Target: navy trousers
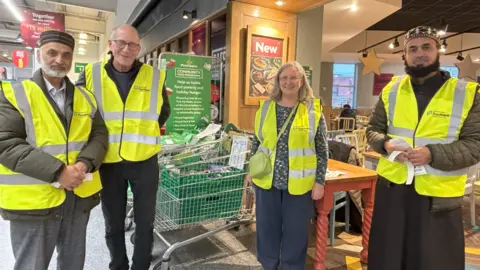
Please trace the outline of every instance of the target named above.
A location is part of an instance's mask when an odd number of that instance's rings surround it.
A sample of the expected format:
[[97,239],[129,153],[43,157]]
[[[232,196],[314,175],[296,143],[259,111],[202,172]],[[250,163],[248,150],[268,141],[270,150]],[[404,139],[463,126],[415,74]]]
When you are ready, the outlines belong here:
[[305,268],[310,222],[313,212],[313,201],[311,198],[311,192],[301,196],[290,195],[287,190],[279,190],[275,188],[266,190],[256,187],[256,222],[257,244],[257,256],[258,260],[266,270],[271,270],[276,269],[281,264],[283,270],[304,270]]

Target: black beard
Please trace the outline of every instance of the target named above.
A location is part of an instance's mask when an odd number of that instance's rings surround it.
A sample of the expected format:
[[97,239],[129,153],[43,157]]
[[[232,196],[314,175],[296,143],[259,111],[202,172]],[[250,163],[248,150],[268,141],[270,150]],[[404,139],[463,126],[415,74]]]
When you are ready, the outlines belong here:
[[414,78],[421,78],[425,77],[431,73],[440,70],[440,66],[439,57],[438,55],[435,61],[435,62],[427,66],[409,66],[406,61],[407,60],[404,61],[405,67],[405,72],[409,75]]

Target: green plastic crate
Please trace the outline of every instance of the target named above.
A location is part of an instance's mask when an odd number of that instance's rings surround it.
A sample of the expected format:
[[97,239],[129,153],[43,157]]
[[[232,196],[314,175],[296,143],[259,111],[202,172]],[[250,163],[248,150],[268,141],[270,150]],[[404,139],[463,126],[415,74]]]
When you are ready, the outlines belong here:
[[224,191],[239,189],[243,188],[244,180],[244,171],[229,167],[230,172],[214,172],[206,173],[206,170],[208,170],[209,166],[226,166],[222,163],[218,164],[199,163],[180,167],[176,169],[168,169],[164,167],[161,172],[161,178],[160,187],[162,188],[177,198],[181,199],[213,194]]
[[243,195],[243,189],[238,190],[223,192],[215,194],[182,199],[177,198],[160,186],[157,199],[157,215],[163,218],[164,222],[170,224],[172,222],[178,225],[197,223],[208,220],[233,217],[237,215],[241,207]]

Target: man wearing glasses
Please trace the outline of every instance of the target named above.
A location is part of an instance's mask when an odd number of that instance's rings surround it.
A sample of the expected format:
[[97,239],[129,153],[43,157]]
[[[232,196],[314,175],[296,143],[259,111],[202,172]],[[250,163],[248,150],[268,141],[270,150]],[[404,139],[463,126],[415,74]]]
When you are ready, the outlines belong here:
[[102,205],[106,226],[106,240],[111,256],[110,269],[121,270],[129,270],[129,263],[126,253],[124,228],[126,213],[127,189],[129,183],[133,192],[135,231],[136,237],[131,269],[140,270],[148,270],[150,265],[153,242],[153,224],[155,212],[156,194],[159,181],[159,170],[157,160],[157,154],[161,149],[159,142],[160,134],[160,128],[164,125],[170,114],[170,108],[166,91],[164,86],[165,78],[165,73],[140,62],[136,59],[140,51],[139,36],[135,28],[128,25],[123,25],[114,29],[108,43],[111,56],[110,60],[87,65],[84,73],[80,75],[77,85],[84,86],[96,96],[99,110],[104,119],[109,132],[109,142],[108,151],[100,171],[103,188],[101,195]]

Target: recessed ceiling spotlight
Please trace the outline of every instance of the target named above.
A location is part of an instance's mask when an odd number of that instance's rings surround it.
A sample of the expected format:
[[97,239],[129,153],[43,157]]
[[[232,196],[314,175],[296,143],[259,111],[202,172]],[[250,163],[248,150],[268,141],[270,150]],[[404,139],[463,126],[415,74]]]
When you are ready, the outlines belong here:
[[283,6],[286,2],[281,0],[279,0],[274,3],[278,6]]
[[355,12],[358,10],[358,7],[355,3],[350,6],[350,11]]

